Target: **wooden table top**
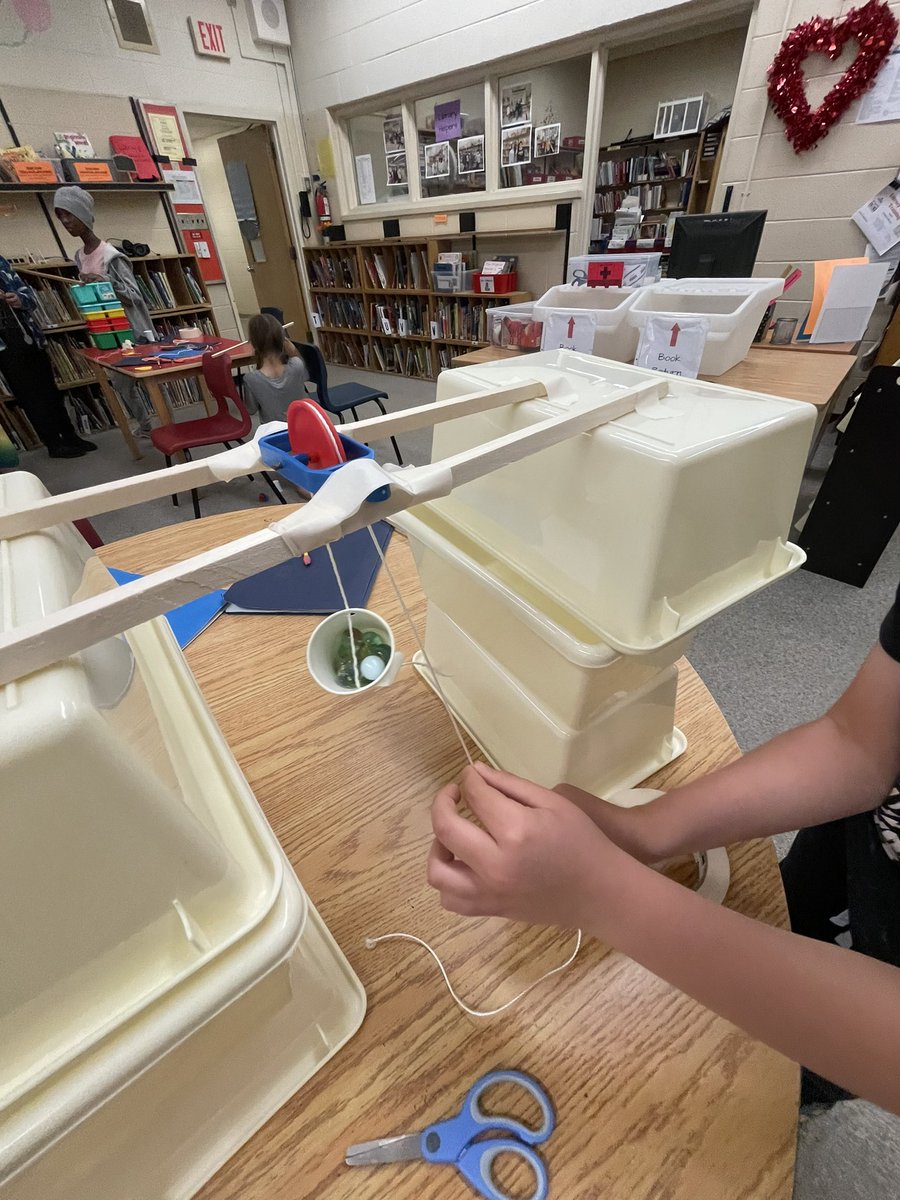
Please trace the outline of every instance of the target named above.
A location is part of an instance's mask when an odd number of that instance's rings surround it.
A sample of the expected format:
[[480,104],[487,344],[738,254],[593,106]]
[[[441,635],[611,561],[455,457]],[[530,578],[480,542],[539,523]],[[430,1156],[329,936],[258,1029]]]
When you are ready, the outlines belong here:
[[794,354],[778,354],[770,352],[778,347],[752,346],[744,360],[720,376],[700,376],[708,381],[808,402],[819,408],[827,407],[832,397],[848,375],[856,360],[854,354],[825,352],[814,349]]
[[[401,929],[423,936],[441,955],[460,994],[474,1007],[493,1007],[569,955],[573,935],[490,919],[471,920],[444,913],[424,878],[431,797],[463,766],[461,751],[440,702],[409,667],[389,690],[352,698],[331,697],[312,684],[305,666],[305,642],[317,618],[220,616],[185,652],[204,695],[307,892],[366,987],[369,1011],[359,1032],[201,1189],[201,1200],[319,1200],[468,1200],[474,1193],[452,1168],[413,1163],[354,1169],[343,1165],[344,1149],[353,1142],[413,1130],[456,1112],[466,1088],[485,1070],[505,1065],[529,1071],[545,1084],[557,1109],[558,1127],[542,1151],[550,1172],[552,1197],[576,1200],[791,1200],[799,1076],[795,1066],[622,956],[589,938],[574,964],[500,1017],[478,1022],[457,1010],[425,951],[401,942],[366,950],[364,937]],[[109,565],[145,573],[283,517],[273,506],[187,522],[106,546],[99,553]],[[737,757],[735,739],[698,675],[682,662],[677,720],[690,742],[686,754],[652,778],[653,786],[673,786]],[[784,899],[772,845],[757,841],[732,848],[730,906],[772,924],[786,923]],[[424,601],[406,539],[394,534],[388,557],[417,622],[424,624]],[[400,648],[409,656],[415,646],[388,581],[381,571],[369,604],[391,622]]]
[[[780,347],[752,346],[744,360],[722,375],[700,377],[708,381],[809,402],[820,408],[826,407],[834,393],[846,377],[856,360],[853,354],[805,348],[802,354],[778,355],[767,352]],[[451,361],[454,367],[479,365],[494,361],[523,356],[519,350],[489,346],[457,356]]]
[[[202,372],[201,358],[166,365],[143,363],[141,356],[135,356],[132,366],[115,359],[124,352],[117,350],[102,350],[98,348],[83,348],[79,352],[93,364],[140,382],[153,382],[176,376],[184,376],[194,372]],[[209,348],[216,350],[229,350],[233,365],[243,365],[255,359],[255,351],[246,343],[220,337],[190,339],[195,345],[205,341]],[[145,370],[145,366],[150,366],[152,370]]]

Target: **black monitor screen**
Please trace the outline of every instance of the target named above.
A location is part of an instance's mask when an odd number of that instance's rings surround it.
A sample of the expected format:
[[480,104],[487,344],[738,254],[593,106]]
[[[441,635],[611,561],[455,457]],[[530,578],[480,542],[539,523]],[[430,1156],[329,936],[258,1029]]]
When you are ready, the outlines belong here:
[[753,211],[721,212],[676,217],[667,274],[671,278],[696,277],[749,277],[752,273],[767,213],[766,209]]

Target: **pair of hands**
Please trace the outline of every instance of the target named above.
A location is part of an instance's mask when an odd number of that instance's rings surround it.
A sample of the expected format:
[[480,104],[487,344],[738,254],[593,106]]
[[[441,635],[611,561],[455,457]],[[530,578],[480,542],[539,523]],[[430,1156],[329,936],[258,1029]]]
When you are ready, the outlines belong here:
[[[599,934],[598,917],[641,867],[638,860],[649,861],[654,855],[644,836],[639,809],[621,809],[567,784],[551,790],[480,763],[466,768],[458,785],[447,785],[436,795],[432,807],[432,825],[435,837],[428,860],[427,880],[440,894],[444,908],[468,916],[494,915],[533,923],[585,928]],[[464,801],[479,823],[470,820],[458,808]]]
[[22,302],[20,296],[15,292],[2,292],[2,300],[10,307],[14,309],[22,309]]

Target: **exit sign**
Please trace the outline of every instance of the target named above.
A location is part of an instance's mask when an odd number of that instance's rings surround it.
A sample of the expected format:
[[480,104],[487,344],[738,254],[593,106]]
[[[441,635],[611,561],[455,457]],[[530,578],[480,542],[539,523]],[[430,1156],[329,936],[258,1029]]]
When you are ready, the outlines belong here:
[[197,18],[189,17],[188,22],[191,33],[195,51],[199,55],[222,58],[226,59],[230,57],[225,45],[223,25]]

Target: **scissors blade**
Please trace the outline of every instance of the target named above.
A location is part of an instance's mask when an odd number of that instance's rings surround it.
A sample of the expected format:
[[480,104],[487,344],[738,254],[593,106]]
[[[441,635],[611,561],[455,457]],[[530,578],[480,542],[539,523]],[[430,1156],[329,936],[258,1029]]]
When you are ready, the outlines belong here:
[[355,1166],[418,1160],[421,1156],[421,1134],[415,1133],[379,1139],[349,1146],[345,1155],[345,1164]]

